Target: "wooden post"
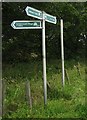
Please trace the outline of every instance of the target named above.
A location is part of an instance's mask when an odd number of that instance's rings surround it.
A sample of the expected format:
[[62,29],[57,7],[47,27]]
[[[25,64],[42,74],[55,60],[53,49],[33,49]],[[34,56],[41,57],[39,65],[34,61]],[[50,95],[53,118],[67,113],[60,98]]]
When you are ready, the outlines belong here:
[[80,76],[81,76],[80,67],[79,61],[77,67],[77,71],[79,75]]
[[48,81],[47,82],[47,88],[50,89],[51,89],[51,87]]
[[65,70],[65,75],[69,84],[70,84],[70,81],[69,76],[66,68]]
[[26,87],[26,96],[28,104],[30,107],[31,109],[32,107],[32,101],[31,94],[30,83],[28,79],[26,82],[25,89]]

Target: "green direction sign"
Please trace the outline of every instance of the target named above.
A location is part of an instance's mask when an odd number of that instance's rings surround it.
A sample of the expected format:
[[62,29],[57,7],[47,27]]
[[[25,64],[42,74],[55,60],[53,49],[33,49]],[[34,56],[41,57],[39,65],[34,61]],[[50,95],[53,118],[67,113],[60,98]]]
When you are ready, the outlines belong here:
[[27,6],[25,10],[28,16],[34,17],[40,19],[42,19],[42,11],[40,11],[31,7]]
[[43,19],[43,14],[44,16],[45,21],[55,24],[56,24],[56,17],[48,14],[44,12],[38,10],[31,7],[27,6],[25,10],[28,16],[35,17],[33,18]]
[[24,21],[20,20],[22,21],[13,21],[11,24],[11,26],[15,29],[41,29],[42,28],[41,25],[41,21]]
[[56,22],[56,17],[48,14],[46,12],[45,14],[44,17],[45,15],[45,20],[48,22],[55,24],[56,24],[57,20]]

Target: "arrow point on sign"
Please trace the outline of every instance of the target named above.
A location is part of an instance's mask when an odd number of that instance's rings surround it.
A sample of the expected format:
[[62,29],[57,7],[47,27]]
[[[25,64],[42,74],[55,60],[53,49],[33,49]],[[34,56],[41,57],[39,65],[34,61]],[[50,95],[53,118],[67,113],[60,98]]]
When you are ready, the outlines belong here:
[[25,9],[27,16],[28,14],[28,5]]
[[11,25],[15,30],[15,22],[14,20],[11,24]]

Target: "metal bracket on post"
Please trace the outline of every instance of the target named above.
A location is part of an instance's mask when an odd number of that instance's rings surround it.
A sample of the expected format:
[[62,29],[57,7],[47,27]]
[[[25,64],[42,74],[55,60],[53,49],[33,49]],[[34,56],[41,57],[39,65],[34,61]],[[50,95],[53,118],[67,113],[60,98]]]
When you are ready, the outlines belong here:
[[65,82],[65,78],[64,65],[64,51],[63,38],[63,19],[61,19],[60,22],[61,34],[61,52],[62,64],[62,84],[64,88]]
[[46,106],[47,102],[47,84],[46,71],[46,52],[45,39],[45,21],[44,12],[43,10],[43,14],[42,25],[42,46],[43,60],[43,76],[44,90],[44,103]]

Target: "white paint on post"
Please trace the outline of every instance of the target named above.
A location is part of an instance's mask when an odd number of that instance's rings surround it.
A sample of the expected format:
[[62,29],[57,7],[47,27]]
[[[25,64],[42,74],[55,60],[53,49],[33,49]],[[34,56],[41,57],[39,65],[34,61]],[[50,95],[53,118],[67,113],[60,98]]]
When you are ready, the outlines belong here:
[[64,51],[63,38],[63,19],[60,20],[61,24],[60,22],[61,34],[61,52],[62,64],[62,84],[64,87],[65,83],[65,78],[64,65]]
[[44,13],[43,11],[43,15],[42,26],[42,47],[43,61],[43,75],[44,89],[44,103],[46,106],[47,102],[47,84],[46,71],[46,52],[45,39],[45,22]]

